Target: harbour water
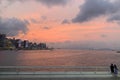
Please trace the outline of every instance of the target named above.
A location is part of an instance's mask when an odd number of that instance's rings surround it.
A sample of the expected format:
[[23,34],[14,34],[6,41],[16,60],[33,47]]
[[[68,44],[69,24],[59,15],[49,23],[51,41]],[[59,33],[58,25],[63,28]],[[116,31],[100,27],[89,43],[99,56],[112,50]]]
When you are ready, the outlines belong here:
[[119,67],[120,65],[120,54],[115,51],[99,50],[51,50],[53,51],[47,50],[33,50],[27,51],[29,50],[23,51],[25,50],[22,50],[18,51],[0,51],[0,66],[108,66],[112,63],[114,63],[118,65]]

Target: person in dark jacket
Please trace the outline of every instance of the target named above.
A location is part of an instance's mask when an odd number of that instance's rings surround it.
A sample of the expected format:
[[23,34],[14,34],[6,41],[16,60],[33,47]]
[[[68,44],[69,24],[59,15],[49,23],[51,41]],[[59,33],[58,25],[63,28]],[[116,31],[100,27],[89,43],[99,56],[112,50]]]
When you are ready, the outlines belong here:
[[111,73],[114,73],[114,65],[112,63],[110,66]]

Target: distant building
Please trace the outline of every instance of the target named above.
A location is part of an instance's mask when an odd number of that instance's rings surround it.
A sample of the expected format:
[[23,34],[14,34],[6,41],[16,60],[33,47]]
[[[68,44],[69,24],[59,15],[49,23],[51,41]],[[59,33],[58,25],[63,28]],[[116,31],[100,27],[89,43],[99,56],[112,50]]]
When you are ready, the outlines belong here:
[[7,35],[3,34],[0,34],[0,50],[11,50],[16,49],[23,50],[21,49],[26,50],[40,50],[47,49],[46,43],[42,43],[36,44],[38,43],[29,42],[28,40],[24,40],[24,41],[20,39],[14,39],[16,38],[11,39],[10,37],[10,39],[5,36]]
[[23,48],[28,48],[29,46],[29,41],[25,40],[23,42]]
[[6,39],[5,41],[5,45],[4,49],[10,50],[9,49],[11,50],[16,48],[15,47],[10,39]]
[[31,51],[32,47],[32,42],[29,42],[28,45],[28,49],[30,49]]
[[46,43],[41,43],[38,45],[39,49],[46,49],[47,47],[46,48]]
[[4,34],[0,34],[0,47],[4,48],[5,46],[6,35]]
[[18,49],[22,48],[22,40],[18,39],[16,41],[16,48],[20,48]]

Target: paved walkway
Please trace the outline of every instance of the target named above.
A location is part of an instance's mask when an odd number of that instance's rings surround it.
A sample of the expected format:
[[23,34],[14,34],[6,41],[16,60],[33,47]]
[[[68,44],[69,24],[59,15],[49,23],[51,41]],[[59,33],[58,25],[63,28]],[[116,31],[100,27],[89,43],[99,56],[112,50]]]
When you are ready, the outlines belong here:
[[120,80],[120,74],[117,75],[119,76],[115,76],[113,75],[109,72],[0,72],[0,80],[15,80],[13,79],[17,80],[21,79],[19,80],[27,80],[25,79],[34,80],[32,79],[37,80],[44,79],[42,80],[46,79],[44,80],[50,80],[48,79],[53,80],[60,80],[58,79],[63,80],[69,80],[67,79],[72,80],[81,80],[79,79],[84,80],[84,79],[87,80],[85,79],[91,80],[89,79],[95,80],[93,79],[98,80],[102,80],[100,79],[109,80]]
[[[120,80],[120,74],[119,74],[116,76],[110,73],[109,71],[110,71],[108,67],[83,67],[65,66],[67,67],[61,66],[63,67],[59,66],[46,66],[48,67],[40,66],[0,66],[1,71],[0,74],[0,80]],[[42,73],[41,71],[39,72],[34,71],[32,72],[31,70],[28,72],[24,72],[20,69],[24,69],[23,70],[27,68],[27,69],[34,69],[32,70],[37,69],[59,69],[57,70],[62,69],[78,69],[82,70],[80,72],[76,71],[70,71],[52,72],[54,71],[47,72],[43,71]],[[11,70],[11,69],[14,69],[12,73]]]

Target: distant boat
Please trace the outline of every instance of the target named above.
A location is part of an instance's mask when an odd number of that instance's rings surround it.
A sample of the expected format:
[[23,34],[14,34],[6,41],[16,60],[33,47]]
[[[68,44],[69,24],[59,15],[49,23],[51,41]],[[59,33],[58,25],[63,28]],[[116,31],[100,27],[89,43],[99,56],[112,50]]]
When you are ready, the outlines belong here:
[[53,48],[48,48],[48,50],[53,51],[55,49]]
[[117,53],[120,53],[120,51],[117,51]]

